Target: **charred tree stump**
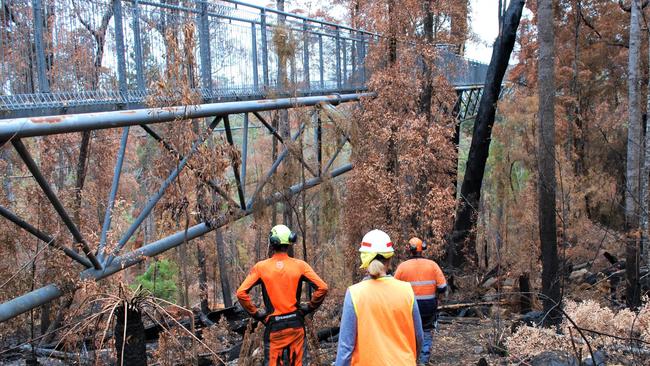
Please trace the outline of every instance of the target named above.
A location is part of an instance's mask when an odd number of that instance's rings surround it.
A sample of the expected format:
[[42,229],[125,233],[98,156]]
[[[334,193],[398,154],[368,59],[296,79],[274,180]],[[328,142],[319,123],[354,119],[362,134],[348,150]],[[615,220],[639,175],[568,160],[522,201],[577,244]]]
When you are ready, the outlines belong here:
[[115,314],[116,321],[115,328],[115,336],[117,356],[117,360],[116,365],[125,366],[147,365],[147,359],[145,337],[145,329],[139,309],[129,305],[123,306],[116,309]]

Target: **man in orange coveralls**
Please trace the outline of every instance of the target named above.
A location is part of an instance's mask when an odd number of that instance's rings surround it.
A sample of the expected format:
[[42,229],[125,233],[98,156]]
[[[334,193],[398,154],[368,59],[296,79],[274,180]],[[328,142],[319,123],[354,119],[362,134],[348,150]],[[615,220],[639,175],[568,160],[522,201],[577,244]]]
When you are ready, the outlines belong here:
[[437,310],[438,302],[437,295],[445,293],[447,288],[446,280],[442,271],[437,263],[431,260],[423,258],[422,253],[426,248],[426,244],[421,239],[414,237],[409,240],[409,247],[412,258],[400,264],[397,269],[394,276],[396,279],[410,283],[414,291],[422,321],[422,325],[424,332],[424,338],[419,357],[419,364],[423,365],[429,361],[432,342],[432,331],[435,327],[437,316]]
[[[328,286],[314,271],[306,262],[289,257],[287,253],[290,246],[296,242],[297,235],[284,225],[276,225],[271,231],[269,237],[269,244],[272,250],[271,258],[256,263],[237,291],[238,300],[247,312],[255,319],[264,323],[266,327],[264,338],[265,343],[264,358],[264,366],[303,366],[305,341],[304,316],[314,311],[321,305],[328,291]],[[266,310],[259,309],[253,303],[249,294],[251,287],[261,285]],[[308,304],[300,304],[302,285],[303,281],[309,283],[315,290]]]

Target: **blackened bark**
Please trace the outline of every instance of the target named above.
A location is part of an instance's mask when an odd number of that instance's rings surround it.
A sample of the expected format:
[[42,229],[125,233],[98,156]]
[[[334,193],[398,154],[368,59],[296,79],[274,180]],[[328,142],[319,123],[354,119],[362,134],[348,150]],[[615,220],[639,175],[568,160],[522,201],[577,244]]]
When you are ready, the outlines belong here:
[[56,315],[45,332],[43,333],[43,337],[39,343],[39,346],[50,344],[54,338],[64,317],[68,310],[71,306],[73,302],[77,289],[74,289],[65,299],[62,304]]
[[525,0],[511,1],[504,18],[504,23],[500,34],[495,42],[483,92],[474,126],[473,135],[466,167],[466,171],[461,188],[461,196],[457,208],[453,231],[448,243],[448,260],[452,266],[458,267],[464,264],[468,259],[476,261],[476,251],[473,232],[476,226],[476,217],[485,167],[488,156],[492,127],[494,123],[497,101],[500,93],[503,80],[514,45],[517,31]]
[[390,66],[394,65],[397,59],[397,37],[396,20],[394,19],[395,7],[395,0],[389,0],[388,3],[389,30],[389,64]]
[[225,245],[221,231],[218,227],[215,231],[217,257],[219,268],[219,275],[220,279],[223,298],[224,306],[227,307],[231,307],[233,304],[231,295],[231,291],[230,284],[228,276],[229,270],[228,261],[226,257],[225,250]]
[[639,307],[641,304],[640,293],[639,270],[639,238],[631,232],[626,239],[626,302],[627,306],[633,309]]
[[[271,157],[272,157],[271,163],[273,164],[277,158],[278,154],[278,141],[276,138],[272,138],[272,153]],[[273,129],[277,130],[279,123],[279,116],[277,111],[272,112],[271,123]],[[277,204],[272,204],[271,221],[271,226],[275,226],[277,223]]]
[[145,331],[140,311],[132,306],[121,306],[115,310],[115,343],[117,355],[117,365],[128,366],[134,366],[147,365],[147,359],[145,337]]
[[[433,67],[430,63],[430,60],[425,57],[427,56],[421,55],[424,69],[424,84],[419,103],[420,109],[420,113],[425,115],[430,123],[432,119],[431,110],[431,100],[433,93]],[[431,9],[433,0],[429,0],[424,2],[426,9],[425,8],[424,28],[425,40],[428,47],[433,46],[433,18],[434,16]]]
[[82,192],[85,181],[87,169],[87,162],[89,154],[89,150],[91,133],[89,130],[82,133],[82,138],[76,172],[75,192],[74,219],[77,226],[81,228],[81,210]]
[[582,4],[582,0],[576,0],[574,4],[575,9],[574,22],[574,58],[572,64],[572,77],[570,85],[571,94],[574,99],[573,105],[569,110],[569,140],[567,146],[567,156],[572,159],[572,148],[575,149],[576,156],[574,166],[575,172],[578,176],[584,174],[585,144],[584,138],[585,134],[582,130],[581,112],[580,108],[581,104],[581,91],[579,85],[579,72],[578,65],[580,53],[579,43],[581,20]]
[[6,202],[2,202],[10,207],[14,204],[15,200],[15,196],[13,192],[13,185],[11,179],[12,174],[13,176],[13,163],[11,157],[10,150],[7,148],[0,148],[0,160],[4,160],[6,167],[3,177],[3,183],[2,183],[6,199]]
[[546,324],[559,324],[562,318],[559,308],[561,301],[561,295],[558,271],[556,208],[555,144],[555,80],[554,63],[555,59],[554,42],[554,21],[552,4],[551,0],[538,1],[539,56],[538,67],[539,108],[538,115],[538,196],[539,226],[542,266],[542,289],[544,310],[548,315],[545,319]]
[[200,307],[202,312],[205,314],[209,313],[210,311],[208,300],[208,292],[207,271],[205,253],[203,249],[203,244],[198,243],[196,252],[199,271],[198,279],[199,287]]
[[525,314],[531,311],[530,282],[528,273],[524,273],[519,276],[520,303],[520,313]]

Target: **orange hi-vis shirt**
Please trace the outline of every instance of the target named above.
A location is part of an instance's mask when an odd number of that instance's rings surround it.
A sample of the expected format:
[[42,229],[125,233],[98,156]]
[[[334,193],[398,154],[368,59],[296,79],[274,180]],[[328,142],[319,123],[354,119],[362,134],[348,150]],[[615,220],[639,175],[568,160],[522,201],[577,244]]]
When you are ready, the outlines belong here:
[[413,258],[401,263],[398,267],[394,275],[396,279],[410,283],[415,294],[417,300],[435,299],[437,289],[444,289],[447,283],[443,273],[441,269],[437,263],[431,260],[423,258]]
[[271,258],[256,263],[237,291],[237,298],[247,312],[254,314],[258,309],[253,303],[249,294],[250,289],[258,284],[262,286],[264,300],[267,312],[271,316],[291,313],[296,311],[300,299],[303,281],[308,282],[316,288],[309,303],[312,308],[317,308],[322,302],[328,291],[328,286],[314,271],[307,263],[301,260],[289,257],[286,253],[275,253]]
[[365,366],[370,365],[410,366],[416,365],[417,355],[416,332],[413,318],[414,296],[411,286],[403,282],[390,277],[381,277],[383,278],[366,280],[349,287],[349,290],[357,319],[357,334],[355,347],[352,354],[351,365]]

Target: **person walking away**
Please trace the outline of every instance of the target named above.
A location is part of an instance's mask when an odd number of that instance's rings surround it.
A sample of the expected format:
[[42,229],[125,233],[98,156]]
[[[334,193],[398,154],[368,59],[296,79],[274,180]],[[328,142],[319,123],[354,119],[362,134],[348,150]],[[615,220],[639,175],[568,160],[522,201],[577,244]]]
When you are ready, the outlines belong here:
[[360,246],[361,268],[367,270],[367,277],[360,282],[351,286],[347,290],[344,301],[335,366],[415,366],[419,349],[422,343],[423,333],[420,316],[414,294],[410,285],[387,275],[394,250],[390,237],[384,232],[379,230],[372,230],[364,236]]
[[[278,225],[272,228],[269,237],[269,243],[272,253],[270,258],[255,264],[237,291],[237,298],[245,310],[255,319],[262,322],[266,327],[264,335],[264,366],[303,366],[305,342],[304,316],[316,310],[322,303],[328,291],[328,286],[305,261],[289,257],[287,253],[290,246],[296,242],[297,235],[284,225]],[[263,293],[265,310],[260,309],[252,302],[249,292],[255,285],[260,285]],[[309,304],[301,304],[300,300],[303,281],[315,288]]]
[[412,258],[404,262],[399,265],[395,273],[395,278],[402,281],[409,282],[413,288],[420,313],[422,324],[424,331],[424,341],[420,352],[419,359],[419,364],[425,364],[429,361],[433,339],[432,338],[432,331],[436,328],[437,320],[438,295],[445,294],[447,287],[446,280],[442,271],[437,263],[429,259],[423,258],[423,252],[428,247],[421,239],[414,237],[409,240],[409,247]]

